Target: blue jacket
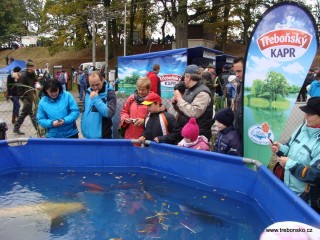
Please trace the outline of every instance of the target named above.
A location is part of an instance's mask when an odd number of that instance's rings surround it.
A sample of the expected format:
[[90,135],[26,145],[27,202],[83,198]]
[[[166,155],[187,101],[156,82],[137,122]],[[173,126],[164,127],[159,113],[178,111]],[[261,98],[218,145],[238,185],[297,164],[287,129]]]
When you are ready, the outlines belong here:
[[[320,128],[311,128],[303,125],[300,132],[296,138],[291,137],[288,143],[284,145],[282,143],[279,150],[283,152],[283,154],[289,158],[286,163],[285,168],[284,181],[287,186],[298,195],[304,192],[307,180],[302,180],[301,177],[291,173],[292,168],[299,166],[303,167],[307,166],[311,166],[318,162],[320,158]],[[291,135],[296,136],[298,129]]]
[[235,130],[233,125],[232,125],[218,132],[214,147],[214,152],[216,152],[230,155],[241,156],[242,154],[242,147],[241,139],[239,133]]
[[[37,117],[37,121],[42,127],[46,129],[46,137],[51,138],[67,138],[72,136],[78,133],[78,130],[76,125],[76,121],[79,116],[80,112],[77,104],[73,97],[70,93],[65,91],[61,91],[57,98],[53,99],[48,96],[43,96],[40,101],[38,106]],[[64,125],[57,127],[53,127],[52,122],[60,119],[64,119]]]
[[81,124],[81,129],[82,133],[85,138],[95,139],[108,138],[112,138],[113,125],[112,120],[116,110],[116,97],[115,92],[111,86],[105,81],[104,82],[103,86],[98,95],[92,98],[90,96],[91,88],[88,89],[85,97],[84,104],[84,111],[82,115]]

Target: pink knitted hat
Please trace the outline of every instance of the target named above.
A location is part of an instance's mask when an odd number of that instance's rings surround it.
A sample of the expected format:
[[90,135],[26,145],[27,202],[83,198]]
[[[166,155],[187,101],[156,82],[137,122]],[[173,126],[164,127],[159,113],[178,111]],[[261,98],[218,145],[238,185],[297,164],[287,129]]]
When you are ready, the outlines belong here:
[[183,127],[181,134],[184,138],[187,138],[191,140],[191,141],[195,141],[198,137],[199,133],[199,128],[196,122],[195,118],[191,118],[187,124]]

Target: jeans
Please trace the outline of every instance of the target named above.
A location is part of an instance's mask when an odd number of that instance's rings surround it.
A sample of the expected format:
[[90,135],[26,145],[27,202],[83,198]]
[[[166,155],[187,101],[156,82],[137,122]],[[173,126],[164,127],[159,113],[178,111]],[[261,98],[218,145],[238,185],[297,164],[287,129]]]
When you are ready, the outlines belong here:
[[83,101],[83,99],[85,95],[85,91],[87,86],[85,85],[80,84],[80,93],[79,97],[80,101]]
[[12,95],[11,100],[13,103],[13,115],[17,117],[19,116],[20,107],[19,96],[13,96]]

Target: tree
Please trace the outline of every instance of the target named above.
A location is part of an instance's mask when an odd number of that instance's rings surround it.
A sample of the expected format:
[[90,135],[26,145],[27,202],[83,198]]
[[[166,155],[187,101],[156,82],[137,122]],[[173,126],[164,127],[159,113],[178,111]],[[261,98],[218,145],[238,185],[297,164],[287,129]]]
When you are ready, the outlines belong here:
[[0,43],[9,43],[14,40],[20,40],[21,36],[28,35],[32,35],[36,33],[37,27],[40,23],[40,18],[37,16],[40,16],[42,10],[41,5],[39,0],[0,0],[0,36]]
[[270,96],[269,99],[270,102],[275,101],[277,101],[278,95],[280,95],[283,97],[288,96],[289,92],[290,86],[287,81],[285,77],[280,73],[274,71],[270,71],[267,75],[265,80],[264,81],[263,91],[264,93],[269,95]]
[[255,97],[259,97],[259,95],[263,93],[263,89],[264,83],[262,80],[258,79],[257,79],[253,81],[253,84],[251,90],[251,95],[254,95]]

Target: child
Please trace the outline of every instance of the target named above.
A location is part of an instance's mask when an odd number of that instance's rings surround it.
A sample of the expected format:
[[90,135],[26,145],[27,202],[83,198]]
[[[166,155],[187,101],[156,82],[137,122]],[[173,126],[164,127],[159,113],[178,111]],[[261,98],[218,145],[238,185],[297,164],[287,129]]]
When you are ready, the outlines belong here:
[[181,137],[178,126],[176,120],[173,115],[169,113],[163,108],[161,103],[162,101],[160,96],[156,93],[150,92],[142,103],[142,104],[146,106],[149,113],[144,122],[145,129],[142,135],[139,139],[140,141],[151,140],[160,143],[176,144]]
[[208,151],[210,150],[210,145],[207,138],[205,136],[201,135],[199,137],[199,127],[196,122],[195,118],[190,118],[189,122],[183,127],[181,134],[184,139],[181,140],[178,144],[178,146],[182,146],[184,147],[191,148]]
[[215,118],[216,122],[215,125],[217,126],[218,130],[218,134],[216,139],[214,148],[214,152],[222,153],[232,155],[241,156],[241,150],[242,150],[241,146],[241,142],[239,133],[235,130],[233,124],[234,118],[234,114],[231,108],[225,108],[216,113]]

